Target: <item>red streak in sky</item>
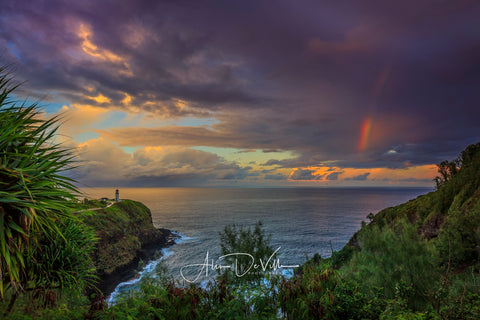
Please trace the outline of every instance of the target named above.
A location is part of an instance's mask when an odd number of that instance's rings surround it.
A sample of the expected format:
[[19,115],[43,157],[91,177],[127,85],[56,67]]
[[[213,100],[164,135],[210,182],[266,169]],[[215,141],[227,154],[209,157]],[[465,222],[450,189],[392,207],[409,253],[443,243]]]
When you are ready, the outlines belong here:
[[371,129],[373,121],[371,117],[367,117],[362,124],[360,133],[360,137],[358,145],[358,151],[364,151],[367,147]]

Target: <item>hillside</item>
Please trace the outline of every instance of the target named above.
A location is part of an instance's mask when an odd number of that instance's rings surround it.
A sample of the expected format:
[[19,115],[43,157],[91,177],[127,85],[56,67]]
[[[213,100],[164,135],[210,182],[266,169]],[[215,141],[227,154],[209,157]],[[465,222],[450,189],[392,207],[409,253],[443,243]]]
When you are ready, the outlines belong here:
[[376,228],[382,228],[386,226],[394,226],[397,222],[405,219],[416,227],[418,233],[424,239],[431,241],[440,251],[440,258],[443,263],[448,263],[458,268],[462,268],[479,263],[480,251],[480,143],[468,147],[461,153],[460,157],[450,162],[446,160],[439,165],[439,175],[436,179],[437,183],[437,190],[400,205],[382,210],[374,216],[369,215],[371,222],[354,235],[347,246],[353,246],[360,249],[362,244],[357,240],[365,234]]
[[[113,290],[117,283],[132,277],[140,259],[145,260],[151,258],[157,251],[174,243],[175,235],[166,229],[158,229],[153,226],[150,210],[142,203],[130,200],[123,200],[108,207],[92,210],[86,210],[79,213],[81,219],[96,232],[98,239],[95,249],[93,258],[100,280],[98,287],[106,294]],[[102,204],[97,201],[90,201],[90,207],[97,207]]]
[[280,298],[284,300],[282,308],[285,314],[301,319],[451,319],[480,319],[480,143],[467,147],[458,158],[452,161],[444,161],[438,165],[439,175],[435,180],[436,190],[400,205],[382,210],[375,215],[369,214],[370,223],[363,223],[361,228],[341,251],[333,253],[331,258],[323,259],[318,255],[297,269],[295,277],[288,281]]

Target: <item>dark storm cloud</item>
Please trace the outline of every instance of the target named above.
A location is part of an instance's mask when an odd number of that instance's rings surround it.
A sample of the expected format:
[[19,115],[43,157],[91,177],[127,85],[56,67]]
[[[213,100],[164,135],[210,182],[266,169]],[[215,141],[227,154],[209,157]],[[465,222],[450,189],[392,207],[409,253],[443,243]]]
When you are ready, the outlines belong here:
[[271,159],[267,161],[267,162],[261,165],[266,166],[280,165],[282,162],[279,160],[273,159]]
[[[362,168],[381,167],[398,168],[439,162],[444,159],[452,159],[467,145],[480,139],[480,92],[480,35],[477,30],[480,5],[477,1],[366,1],[356,3],[297,1],[132,1],[107,2],[87,1],[72,2],[54,1],[33,2],[4,1],[0,10],[0,39],[4,61],[15,62],[20,77],[29,81],[24,88],[30,95],[45,94],[75,103],[97,104],[103,107],[123,108],[128,111],[142,110],[168,117],[196,116],[217,118],[218,122],[210,128],[196,127],[125,128],[105,130],[100,133],[123,145],[164,145],[232,147],[244,150],[257,149],[267,152],[292,150],[298,157],[286,160],[276,160],[274,154],[268,164],[289,167],[313,166],[328,162],[345,167]],[[362,124],[369,117],[372,127],[363,148],[359,148]],[[111,100],[107,103],[91,100],[101,94]],[[128,104],[122,102],[128,96],[132,98]],[[98,48],[88,47],[87,40]],[[82,51],[83,46],[91,55]]]
[[266,174],[264,178],[266,180],[286,180],[287,178],[288,177],[282,174],[278,173],[276,174]]
[[326,176],[326,180],[332,180],[330,181],[338,180],[339,175],[345,172],[342,171],[340,172],[333,172],[329,174]]
[[367,172],[366,173],[355,176],[351,178],[346,178],[345,180],[362,181],[366,181],[367,179],[370,174],[371,173]]
[[314,170],[304,169],[297,169],[291,174],[289,178],[292,180],[318,180],[322,178],[324,176],[320,175],[314,175],[315,171]]
[[[18,63],[20,76],[28,80],[28,87],[33,90],[57,91],[75,102],[93,103],[84,96],[93,96],[100,93],[110,98],[113,105],[120,105],[125,93],[132,97],[132,104],[148,111],[170,115],[202,114],[207,111],[216,110],[223,104],[248,106],[262,100],[240,83],[241,77],[235,75],[235,60],[231,60],[216,46],[209,30],[185,23],[190,10],[195,11],[194,6],[181,7],[167,3],[125,1],[110,3],[91,1],[68,3],[51,1],[23,4],[17,1],[6,2],[2,7],[1,31],[2,45],[7,51],[7,58]],[[82,49],[86,38],[97,49],[86,48],[98,56],[89,56]],[[190,107],[186,110],[180,110],[175,103],[178,99],[188,102]],[[88,91],[85,87],[94,87],[93,91]],[[82,37],[82,30],[88,35]]]

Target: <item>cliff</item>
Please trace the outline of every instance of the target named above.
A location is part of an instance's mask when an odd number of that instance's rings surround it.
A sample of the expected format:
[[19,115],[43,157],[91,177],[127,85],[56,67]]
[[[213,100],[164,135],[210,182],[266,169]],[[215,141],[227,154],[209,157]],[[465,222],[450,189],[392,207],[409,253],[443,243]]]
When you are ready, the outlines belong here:
[[432,242],[438,249],[442,259],[461,270],[468,266],[478,264],[480,256],[480,143],[468,146],[458,158],[450,162],[445,161],[438,165],[440,176],[435,179],[437,183],[436,191],[420,196],[415,199],[394,207],[387,208],[374,215],[368,215],[371,221],[355,234],[344,249],[342,249],[342,253],[355,249],[361,249],[361,237],[370,233],[376,228],[393,227],[401,220],[405,220],[416,226],[417,232],[424,239]]
[[81,211],[80,216],[83,221],[97,232],[98,240],[93,258],[100,280],[97,286],[105,295],[109,294],[115,287],[119,283],[133,277],[139,261],[148,259],[161,249],[174,244],[175,235],[166,229],[158,229],[153,226],[150,210],[142,203],[130,200],[124,200],[116,202],[109,206],[98,208],[99,202],[92,201],[90,205],[96,207]]

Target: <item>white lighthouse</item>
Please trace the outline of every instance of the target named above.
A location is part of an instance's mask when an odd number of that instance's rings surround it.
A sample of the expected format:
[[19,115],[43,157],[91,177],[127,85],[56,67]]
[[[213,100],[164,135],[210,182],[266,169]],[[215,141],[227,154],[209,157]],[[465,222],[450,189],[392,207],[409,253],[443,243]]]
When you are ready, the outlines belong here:
[[116,189],[115,194],[115,201],[118,202],[119,200],[119,191],[120,190]]

